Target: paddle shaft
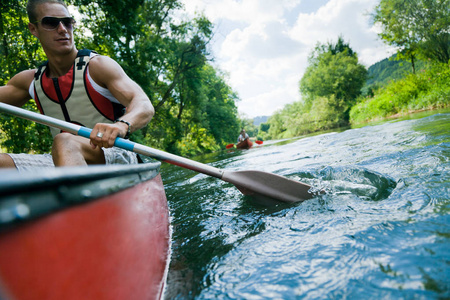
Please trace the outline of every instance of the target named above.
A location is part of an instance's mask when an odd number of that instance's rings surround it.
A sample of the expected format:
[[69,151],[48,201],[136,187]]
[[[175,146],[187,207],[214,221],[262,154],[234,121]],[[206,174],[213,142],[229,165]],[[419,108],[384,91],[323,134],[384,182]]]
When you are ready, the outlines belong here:
[[[133,142],[123,138],[117,137],[114,145],[117,147],[160,160],[172,164],[221,179],[223,175],[223,171],[217,168],[207,165],[185,158],[159,150]],[[57,128],[67,132],[88,138],[90,138],[91,129],[64,121],[30,111],[10,105],[4,103],[0,103],[0,111],[1,111],[48,126]]]

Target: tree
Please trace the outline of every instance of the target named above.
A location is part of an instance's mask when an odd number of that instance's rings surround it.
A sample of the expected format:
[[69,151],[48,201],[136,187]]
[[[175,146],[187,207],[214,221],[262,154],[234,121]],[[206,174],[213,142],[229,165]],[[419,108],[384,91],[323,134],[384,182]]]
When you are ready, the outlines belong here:
[[343,118],[348,120],[348,111],[360,94],[366,79],[367,71],[363,65],[359,64],[357,54],[343,40],[340,36],[336,45],[328,44],[329,45],[318,44],[309,57],[309,64],[300,82],[300,91],[307,105],[311,107],[316,98],[323,97],[327,97],[330,101],[327,102],[332,109],[343,112]]
[[349,110],[356,101],[366,80],[367,72],[364,66],[358,63],[357,53],[353,51],[348,43],[340,36],[335,44],[331,42],[324,44],[319,43],[311,53],[308,59],[309,64],[300,82],[299,86],[303,101],[296,102],[287,105],[281,110],[272,115],[267,122],[268,132],[263,131],[264,135],[273,138],[286,138],[347,125],[349,121]]
[[214,137],[219,142],[224,144],[235,140],[240,129],[239,119],[238,121],[236,102],[239,99],[237,95],[225,81],[223,74],[219,73],[208,64],[204,69],[202,82],[204,87],[204,94],[207,100],[205,104],[205,122],[204,126]]
[[380,4],[377,6],[373,15],[375,23],[376,22],[382,25],[382,32],[378,35],[388,44],[398,47],[399,58],[408,58],[412,63],[415,72],[415,57],[418,55],[443,63],[448,63],[450,59],[450,0],[381,0]]

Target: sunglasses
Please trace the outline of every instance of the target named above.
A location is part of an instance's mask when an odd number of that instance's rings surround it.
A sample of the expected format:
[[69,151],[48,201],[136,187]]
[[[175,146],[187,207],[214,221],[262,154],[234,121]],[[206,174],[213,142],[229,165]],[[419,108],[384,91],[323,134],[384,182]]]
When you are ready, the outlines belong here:
[[62,23],[64,27],[68,30],[72,30],[73,29],[76,22],[72,17],[56,18],[58,17],[44,17],[41,21],[37,21],[33,23],[41,23],[43,29],[51,31],[57,29],[60,23]]

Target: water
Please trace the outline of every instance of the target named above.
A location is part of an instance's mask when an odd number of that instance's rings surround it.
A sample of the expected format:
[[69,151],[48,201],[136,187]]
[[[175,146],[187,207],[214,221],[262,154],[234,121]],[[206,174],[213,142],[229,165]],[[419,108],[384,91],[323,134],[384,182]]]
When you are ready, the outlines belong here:
[[220,180],[165,164],[162,171],[171,212],[173,228],[173,250],[166,295],[166,299],[441,299],[450,297],[450,115],[449,111],[417,119],[395,120],[371,126],[283,141],[273,141],[247,151],[225,151],[195,159],[219,168],[234,170],[260,170],[274,173],[324,189],[328,192],[305,202],[292,205],[262,206],[243,195],[233,186]]

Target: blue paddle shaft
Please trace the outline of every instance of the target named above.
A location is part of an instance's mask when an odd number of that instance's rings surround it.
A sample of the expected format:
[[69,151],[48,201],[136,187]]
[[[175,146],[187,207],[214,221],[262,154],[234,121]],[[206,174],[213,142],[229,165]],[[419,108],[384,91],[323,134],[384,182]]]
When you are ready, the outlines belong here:
[[[119,137],[117,138],[116,139],[114,145],[117,147],[127,150],[132,151],[133,153],[134,149],[135,143],[131,141]],[[77,133],[77,135],[87,138],[90,138],[90,135],[92,131],[92,129],[84,127],[80,127],[80,128]]]

